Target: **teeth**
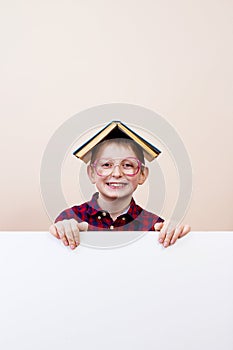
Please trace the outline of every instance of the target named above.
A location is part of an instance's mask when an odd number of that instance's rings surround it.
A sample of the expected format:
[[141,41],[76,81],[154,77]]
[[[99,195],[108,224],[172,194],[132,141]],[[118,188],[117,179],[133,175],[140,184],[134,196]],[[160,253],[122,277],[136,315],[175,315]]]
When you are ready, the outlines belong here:
[[126,184],[120,183],[108,183],[109,186],[117,187],[121,187],[125,185]]

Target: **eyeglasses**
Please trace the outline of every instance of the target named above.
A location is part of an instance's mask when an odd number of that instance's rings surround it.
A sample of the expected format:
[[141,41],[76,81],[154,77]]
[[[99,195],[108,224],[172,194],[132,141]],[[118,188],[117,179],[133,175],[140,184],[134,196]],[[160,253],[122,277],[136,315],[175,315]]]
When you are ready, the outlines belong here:
[[132,157],[128,157],[118,162],[115,160],[120,158],[109,159],[107,158],[101,158],[96,160],[92,165],[99,176],[105,177],[110,175],[114,170],[116,166],[119,166],[121,173],[128,176],[134,176],[138,173],[141,168],[145,166],[144,164],[140,162],[137,158]]

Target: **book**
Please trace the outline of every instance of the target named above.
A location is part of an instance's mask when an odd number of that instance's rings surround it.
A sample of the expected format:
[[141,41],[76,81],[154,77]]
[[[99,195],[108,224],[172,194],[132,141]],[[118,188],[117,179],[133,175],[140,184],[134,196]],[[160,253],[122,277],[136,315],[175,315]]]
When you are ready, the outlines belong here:
[[77,149],[73,153],[76,157],[82,160],[86,163],[90,162],[91,155],[91,151],[95,146],[101,142],[109,139],[120,138],[127,138],[135,141],[143,150],[145,158],[150,162],[156,158],[161,152],[161,151],[138,134],[120,121],[113,121],[107,125]]

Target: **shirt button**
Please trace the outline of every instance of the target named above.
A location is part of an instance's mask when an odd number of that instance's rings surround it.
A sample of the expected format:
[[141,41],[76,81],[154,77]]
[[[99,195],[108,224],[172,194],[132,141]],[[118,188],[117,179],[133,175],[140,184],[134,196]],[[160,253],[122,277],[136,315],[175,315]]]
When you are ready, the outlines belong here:
[[106,216],[106,212],[102,212],[102,215],[105,216]]
[[110,230],[113,230],[114,228],[114,226],[112,224],[110,227]]
[[101,218],[101,216],[96,217],[100,220]]
[[125,221],[126,219],[127,218],[123,217],[122,220]]

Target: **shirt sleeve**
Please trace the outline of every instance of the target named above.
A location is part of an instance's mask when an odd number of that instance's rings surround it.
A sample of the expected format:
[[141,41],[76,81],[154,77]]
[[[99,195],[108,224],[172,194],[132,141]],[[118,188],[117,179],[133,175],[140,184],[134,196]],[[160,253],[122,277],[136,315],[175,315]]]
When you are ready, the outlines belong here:
[[55,220],[55,224],[56,223],[60,221],[72,219],[75,219],[76,221],[81,222],[80,218],[78,217],[76,207],[71,207],[73,208],[69,208],[61,212]]
[[164,222],[164,219],[160,217],[156,216],[158,217],[154,219],[153,222],[151,229],[148,231],[155,231],[154,226],[156,223]]

